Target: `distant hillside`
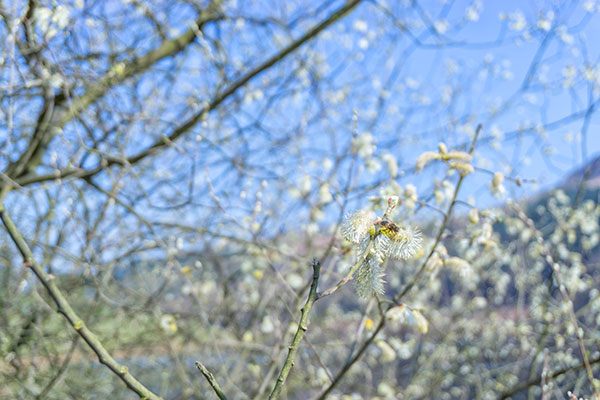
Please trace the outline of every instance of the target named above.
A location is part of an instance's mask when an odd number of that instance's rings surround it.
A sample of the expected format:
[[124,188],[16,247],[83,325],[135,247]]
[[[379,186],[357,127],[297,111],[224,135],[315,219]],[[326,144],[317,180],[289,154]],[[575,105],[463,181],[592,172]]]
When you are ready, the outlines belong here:
[[525,206],[527,213],[534,221],[538,227],[545,226],[546,233],[553,224],[552,217],[549,213],[540,213],[540,211],[548,208],[540,208],[540,206],[547,206],[548,200],[561,189],[570,200],[570,205],[580,205],[587,200],[591,200],[598,205],[600,192],[600,156],[596,156],[592,161],[570,173],[560,184],[553,188],[538,194],[525,201]]
[[584,176],[586,177],[586,190],[596,190],[600,188],[600,156],[597,157],[584,166],[571,173],[559,187],[566,191],[577,190]]

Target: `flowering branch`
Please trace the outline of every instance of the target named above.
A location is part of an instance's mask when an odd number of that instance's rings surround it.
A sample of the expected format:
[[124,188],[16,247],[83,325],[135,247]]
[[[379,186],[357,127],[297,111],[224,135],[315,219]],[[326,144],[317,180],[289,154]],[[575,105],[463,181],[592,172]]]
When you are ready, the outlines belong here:
[[[313,264],[314,274],[308,299],[306,304],[302,309],[301,320],[289,350],[288,356],[269,399],[277,399],[293,364],[298,345],[307,328],[306,324],[312,305],[316,300],[330,295],[346,284],[356,273],[358,293],[363,297],[383,291],[380,267],[386,257],[407,258],[412,255],[420,245],[422,239],[420,233],[409,228],[400,228],[387,218],[397,203],[397,198],[389,198],[386,211],[381,219],[376,219],[373,213],[361,210],[349,217],[342,227],[342,232],[347,239],[359,245],[357,260],[344,277],[336,285],[321,293],[317,292],[320,264],[315,260]],[[362,354],[366,348],[365,345],[348,364],[348,369]],[[331,389],[347,371],[343,370],[332,380]],[[382,316],[382,321],[376,332],[382,329],[385,320]],[[368,341],[369,345],[374,339],[374,335]]]
[[317,299],[328,296],[332,294],[343,286],[351,280],[353,276],[357,271],[364,261],[367,256],[371,252],[372,243],[370,240],[367,249],[362,257],[350,268],[348,272],[336,285],[325,291],[317,294]]
[[[381,319],[374,331],[360,347],[356,354],[349,360],[344,365],[327,388],[318,396],[318,400],[325,399],[327,395],[331,392],[352,366],[357,362],[379,333],[384,328],[386,320],[384,315],[398,304],[400,303],[400,299],[416,284],[423,273],[429,260],[433,255],[438,245],[441,241],[444,232],[448,223],[454,207],[457,201],[457,196],[463,181],[466,175],[461,174],[453,195],[453,198],[447,211],[444,215],[444,219],[440,228],[432,249],[424,261],[411,282],[397,295],[394,298],[394,302],[384,311]],[[482,127],[481,123],[477,128],[474,135],[468,155],[472,156],[480,132]],[[385,216],[390,212],[389,203]]]

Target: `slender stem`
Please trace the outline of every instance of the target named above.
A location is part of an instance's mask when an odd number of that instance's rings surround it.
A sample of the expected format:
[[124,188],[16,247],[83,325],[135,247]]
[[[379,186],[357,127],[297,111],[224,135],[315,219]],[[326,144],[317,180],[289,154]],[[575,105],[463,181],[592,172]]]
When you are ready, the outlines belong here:
[[44,399],[64,374],[68,368],[70,362],[75,349],[79,340],[79,336],[74,336],[71,346],[67,353],[64,360],[56,373],[40,393],[36,396],[36,400],[40,400]]
[[358,351],[342,368],[334,378],[330,385],[319,395],[318,400],[322,400],[326,398],[329,394],[341,380],[348,371],[359,359],[374,340],[375,338],[385,325],[385,317],[382,317],[378,325],[375,330],[369,338],[363,343]]
[[308,318],[313,305],[317,297],[317,289],[320,272],[320,263],[315,259],[312,264],[313,266],[313,276],[309,294],[306,303],[301,311],[301,316],[299,324],[289,349],[287,357],[281,370],[274,387],[269,397],[269,400],[279,399],[280,395],[286,380],[294,364],[295,357],[299,346],[299,344],[308,328]]
[[359,342],[364,330],[366,327],[366,323],[367,319],[375,300],[375,295],[368,302],[359,325],[355,334],[355,337],[348,353],[348,358],[347,356],[346,364],[350,362],[354,354],[354,351]]
[[130,374],[127,367],[117,363],[94,333],[88,328],[82,320],[75,312],[63,294],[55,283],[54,276],[47,274],[41,266],[35,260],[31,250],[18,230],[3,204],[0,203],[0,217],[6,229],[22,256],[25,266],[30,268],[46,289],[56,306],[58,313],[62,314],[75,331],[80,335],[97,356],[100,363],[104,365],[122,380],[128,388],[134,392],[142,399],[155,400],[161,399],[161,397],[155,394]]
[[226,396],[219,385],[214,376],[202,363],[196,361],[195,363],[196,367],[200,370],[220,400],[227,400]]
[[361,265],[370,253],[373,244],[372,239],[363,254],[364,254],[348,271],[346,275],[334,286],[323,292],[317,294],[317,299],[328,296],[332,294],[343,286],[349,281],[351,280],[353,276]]
[[[533,386],[538,386],[542,381],[542,376],[537,376],[505,392],[499,396],[498,400],[504,400],[514,396],[519,393],[528,389]],[[547,379],[552,380],[556,378],[569,372],[581,369],[586,367],[585,362],[580,362],[582,363],[576,365],[564,368],[556,371],[550,374],[548,374]],[[590,360],[590,365],[600,363],[600,355]]]
[[[400,302],[401,298],[405,296],[414,286],[418,282],[425,270],[428,262],[435,252],[442,239],[444,232],[452,214],[453,209],[457,202],[457,196],[464,180],[465,176],[461,175],[456,186],[452,199],[447,211],[444,215],[444,218],[435,241],[428,255],[422,263],[419,269],[412,279],[404,288],[401,292],[394,296],[394,300],[396,303]],[[480,123],[476,129],[469,151],[469,155],[473,153],[482,126]]]

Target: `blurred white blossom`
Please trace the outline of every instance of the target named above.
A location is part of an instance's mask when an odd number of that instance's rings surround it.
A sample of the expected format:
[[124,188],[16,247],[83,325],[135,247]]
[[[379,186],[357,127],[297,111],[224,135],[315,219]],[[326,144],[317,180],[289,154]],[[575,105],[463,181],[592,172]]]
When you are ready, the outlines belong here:
[[426,334],[428,332],[429,328],[429,324],[427,320],[420,311],[416,310],[412,310],[412,314],[415,320],[417,328],[422,334]]
[[376,149],[375,140],[372,134],[367,131],[358,137],[352,140],[352,149],[355,154],[364,159],[370,158]]
[[178,328],[176,319],[173,315],[169,314],[166,314],[161,317],[160,321],[160,325],[163,330],[168,333],[173,333],[177,332]]
[[521,11],[516,11],[510,15],[510,20],[509,29],[517,31],[521,31],[526,28],[527,24],[525,17]]
[[396,158],[391,154],[387,153],[381,157],[384,162],[385,162],[387,166],[388,172],[392,178],[393,178],[397,177],[398,173],[398,166]]
[[493,177],[492,181],[490,185],[490,189],[493,195],[497,198],[501,198],[504,196],[505,192],[505,188],[503,184],[504,179],[504,175],[500,172],[496,172],[493,176]]
[[382,359],[384,362],[388,362],[392,361],[396,359],[396,354],[395,350],[384,340],[380,339],[376,341],[377,346],[380,348],[381,352]]
[[449,27],[449,25],[447,21],[443,20],[438,20],[434,22],[434,27],[437,33],[443,34],[446,33]]
[[319,189],[319,196],[318,200],[319,204],[327,204],[333,201],[333,197],[330,191],[330,188],[328,183],[324,183]]
[[417,160],[416,164],[416,168],[417,172],[419,172],[430,162],[437,159],[441,159],[441,155],[435,152],[428,151],[423,153],[422,153]]

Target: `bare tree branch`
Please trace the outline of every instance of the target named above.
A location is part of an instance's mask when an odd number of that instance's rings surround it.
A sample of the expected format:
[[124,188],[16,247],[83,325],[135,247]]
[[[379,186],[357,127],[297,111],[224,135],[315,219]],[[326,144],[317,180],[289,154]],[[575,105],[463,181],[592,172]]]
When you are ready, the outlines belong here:
[[200,370],[220,400],[228,400],[214,376],[202,363],[196,361],[195,363],[196,367]]
[[13,222],[4,205],[0,203],[0,217],[7,232],[23,257],[24,266],[29,267],[46,289],[56,306],[58,313],[62,314],[75,331],[80,335],[97,356],[100,363],[104,365],[122,380],[129,389],[137,394],[142,398],[153,400],[158,400],[162,398],[155,394],[135,378],[129,371],[125,365],[121,365],[112,357],[98,338],[85,324],[75,312],[66,298],[56,284],[54,276],[47,274],[34,258],[33,254],[23,237]]
[[308,318],[314,303],[317,298],[317,290],[320,273],[320,263],[315,259],[312,264],[313,268],[313,276],[309,294],[305,305],[301,310],[301,316],[296,333],[290,345],[287,357],[281,370],[274,387],[269,397],[269,400],[279,399],[280,395],[286,380],[294,364],[295,357],[300,343],[308,327]]

